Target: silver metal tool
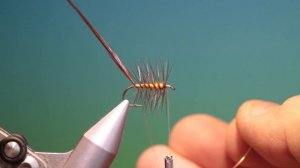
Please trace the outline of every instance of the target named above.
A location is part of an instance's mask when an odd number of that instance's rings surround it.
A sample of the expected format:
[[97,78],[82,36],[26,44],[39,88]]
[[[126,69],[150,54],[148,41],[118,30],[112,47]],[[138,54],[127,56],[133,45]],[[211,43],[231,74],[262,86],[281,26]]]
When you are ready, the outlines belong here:
[[0,128],[0,168],[108,168],[111,164],[118,152],[119,145],[121,141],[123,129],[124,129],[129,104],[128,100],[124,100],[104,117],[100,120],[87,131],[84,134],[74,149],[65,153],[59,153],[37,152],[33,150],[29,147],[25,138],[18,134],[11,134],[2,128]]

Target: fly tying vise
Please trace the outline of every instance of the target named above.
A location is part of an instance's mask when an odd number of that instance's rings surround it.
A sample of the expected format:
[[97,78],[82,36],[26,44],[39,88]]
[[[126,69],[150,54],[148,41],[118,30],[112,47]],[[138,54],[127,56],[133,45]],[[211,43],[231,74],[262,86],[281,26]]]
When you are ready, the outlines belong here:
[[[129,89],[136,89],[137,93],[134,100],[134,104],[129,105],[135,107],[139,107],[143,106],[147,109],[151,111],[161,107],[165,101],[168,109],[168,105],[167,90],[169,88],[175,90],[174,86],[167,84],[168,77],[170,70],[168,63],[165,67],[157,67],[155,71],[154,71],[153,67],[148,64],[144,64],[144,67],[137,66],[137,70],[136,74],[132,74],[124,65],[117,54],[116,54],[100,34],[96,30],[79,9],[71,0],[67,0],[68,2],[79,15],[106,50],[111,58],[122,72],[132,84],[132,85],[125,89],[122,95],[122,100],[124,100]],[[142,102],[142,104],[137,104],[137,102]]]

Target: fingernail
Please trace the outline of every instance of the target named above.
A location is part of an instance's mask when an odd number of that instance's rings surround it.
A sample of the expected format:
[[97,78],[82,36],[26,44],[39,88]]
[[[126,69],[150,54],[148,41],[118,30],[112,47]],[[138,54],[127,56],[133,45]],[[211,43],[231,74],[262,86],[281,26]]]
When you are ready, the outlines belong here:
[[248,112],[251,116],[255,117],[263,115],[267,113],[269,108],[271,107],[275,104],[271,102],[261,101],[257,101],[252,103],[248,106]]

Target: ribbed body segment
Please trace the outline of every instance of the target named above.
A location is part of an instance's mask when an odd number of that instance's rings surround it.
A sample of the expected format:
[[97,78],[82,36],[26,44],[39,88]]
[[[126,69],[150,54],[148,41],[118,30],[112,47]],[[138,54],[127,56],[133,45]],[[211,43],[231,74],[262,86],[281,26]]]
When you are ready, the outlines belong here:
[[166,88],[166,83],[156,82],[152,83],[142,83],[134,84],[134,88],[139,89],[150,89],[157,90],[161,90]]

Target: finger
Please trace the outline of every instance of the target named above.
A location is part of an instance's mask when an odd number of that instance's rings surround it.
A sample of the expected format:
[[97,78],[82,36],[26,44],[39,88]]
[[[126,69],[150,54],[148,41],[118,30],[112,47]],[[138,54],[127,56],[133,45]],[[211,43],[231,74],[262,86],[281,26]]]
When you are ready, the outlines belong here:
[[226,123],[213,117],[207,115],[199,114],[195,114],[182,119],[175,126],[172,130],[170,140],[170,147],[175,151],[181,155],[187,158],[201,166],[206,167],[229,167],[226,165],[230,165],[229,160],[226,156],[226,152],[225,148],[226,142],[225,140],[227,125]]
[[191,161],[179,155],[168,147],[163,145],[157,145],[152,147],[151,147],[144,151],[140,157],[137,162],[136,168],[164,168],[164,158],[167,156],[172,156],[173,159],[173,163],[174,167],[183,168],[201,168]]
[[[236,124],[238,132],[243,140],[253,148],[260,156],[266,160],[271,164],[275,166],[282,167],[299,167],[300,165],[295,158],[297,152],[291,150],[295,145],[299,147],[299,131],[296,135],[296,130],[300,131],[300,126],[297,122],[299,123],[300,115],[299,111],[300,103],[300,96],[294,97],[288,100],[281,106],[273,103],[260,101],[250,101],[245,103],[240,109],[237,116],[236,120]],[[297,127],[292,129],[291,127]],[[294,140],[294,138],[298,138],[298,139]],[[289,141],[286,139],[290,139]]]
[[[227,143],[226,147],[227,151],[227,154],[232,161],[233,164],[229,167],[232,167],[237,164],[239,163],[241,165],[237,166],[239,167],[247,165],[247,167],[264,168],[271,168],[275,167],[271,165],[252,149],[250,148],[248,144],[246,144],[240,136],[237,130],[236,125],[236,120],[233,120],[229,125],[227,133]],[[239,162],[244,155],[245,159],[241,164]],[[248,152],[249,148],[251,150]]]
[[287,145],[288,148],[291,153],[292,156],[297,160],[299,168],[300,158],[300,109],[300,96],[296,96],[289,99],[283,103],[282,107],[279,112],[282,119],[284,123],[285,129],[284,127],[286,137]]

